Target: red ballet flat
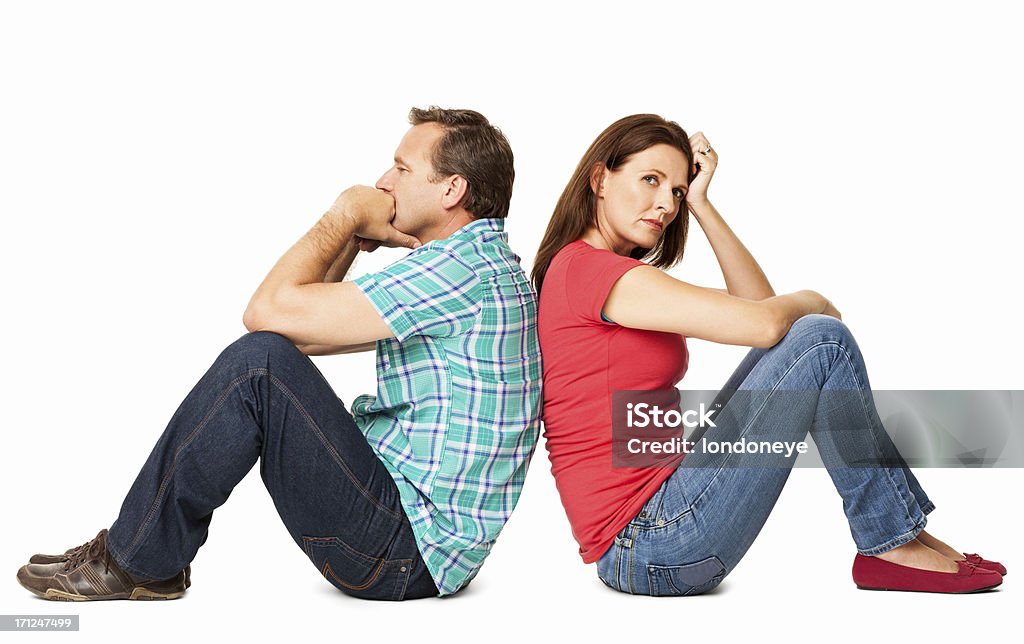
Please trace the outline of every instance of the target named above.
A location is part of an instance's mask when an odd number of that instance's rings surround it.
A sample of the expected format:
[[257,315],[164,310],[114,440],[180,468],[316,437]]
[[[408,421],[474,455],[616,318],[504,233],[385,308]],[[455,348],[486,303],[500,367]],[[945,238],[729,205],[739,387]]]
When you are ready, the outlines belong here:
[[866,556],[858,553],[855,558],[852,571],[854,581],[858,588],[869,590],[886,590],[943,593],[969,593],[996,587],[1002,583],[1002,577],[998,572],[980,567],[965,560],[956,561],[960,569],[956,572],[940,572],[914,568],[886,561],[874,556]]

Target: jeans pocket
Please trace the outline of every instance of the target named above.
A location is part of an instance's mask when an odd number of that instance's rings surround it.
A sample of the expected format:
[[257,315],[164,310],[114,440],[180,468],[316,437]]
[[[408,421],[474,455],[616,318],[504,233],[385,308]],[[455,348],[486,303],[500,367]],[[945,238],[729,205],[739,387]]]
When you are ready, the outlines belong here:
[[412,566],[412,559],[386,559],[369,556],[355,549],[338,537],[303,536],[304,548],[309,558],[327,580],[346,594],[359,598],[398,601],[404,599]]
[[661,507],[661,518],[667,523],[673,523],[678,521],[688,514],[693,515],[693,504],[690,500],[695,492],[692,488],[694,484],[694,473],[680,468],[667,479],[663,485],[664,491]]
[[725,576],[726,572],[725,566],[717,556],[711,556],[693,563],[674,566],[648,565],[647,570],[651,596],[695,595],[706,592],[719,584]]
[[662,503],[665,492],[665,486],[661,485],[645,503],[626,527],[635,526],[641,528],[645,528],[659,525],[664,525],[664,519],[662,509]]

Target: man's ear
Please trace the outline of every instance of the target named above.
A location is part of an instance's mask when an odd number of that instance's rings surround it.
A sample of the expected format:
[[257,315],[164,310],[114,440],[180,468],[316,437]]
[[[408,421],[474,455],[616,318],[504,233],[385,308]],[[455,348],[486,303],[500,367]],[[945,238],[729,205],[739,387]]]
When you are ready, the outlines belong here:
[[604,187],[604,182],[607,175],[607,168],[603,163],[599,162],[591,168],[590,177],[590,186],[595,195],[599,198],[603,197]]
[[460,175],[452,175],[446,179],[446,190],[442,197],[442,206],[446,209],[450,209],[458,206],[468,193],[468,181]]

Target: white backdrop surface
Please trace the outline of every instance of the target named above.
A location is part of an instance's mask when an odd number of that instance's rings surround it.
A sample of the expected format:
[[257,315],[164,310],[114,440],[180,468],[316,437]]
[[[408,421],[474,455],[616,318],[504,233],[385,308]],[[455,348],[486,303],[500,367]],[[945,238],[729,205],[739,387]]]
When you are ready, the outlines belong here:
[[[517,641],[545,636],[586,640],[737,638],[776,632],[800,641],[924,638],[950,642],[978,630],[1018,637],[1009,609],[1021,569],[1020,470],[920,470],[917,475],[936,504],[928,530],[964,550],[1000,559],[1015,571],[996,593],[962,596],[859,592],[849,578],[854,549],[838,497],[825,470],[796,470],[761,535],[734,573],[711,595],[675,599],[636,598],[607,590],[580,560],[551,478],[545,450],[539,447],[519,506],[481,573],[467,591],[451,599],[391,604],[348,599],[323,580],[284,530],[255,468],[214,516],[209,540],[193,563],[193,586],[181,601],[66,604],[40,601],[17,585],[13,574],[31,553],[78,546],[114,519],[125,493],[175,408],[223,347],[246,332],[240,320],[248,299],[275,261],[308,230],[345,186],[374,182],[389,165],[412,105],[477,108],[503,129],[516,152],[517,179],[507,231],[528,269],[556,198],[585,148],[608,123],[631,112],[655,112],[706,135],[721,157],[709,195],[781,293],[810,287],[831,298],[860,342],[875,389],[1024,389],[1020,332],[1022,102],[1017,76],[1024,53],[1013,5],[998,3],[691,3],[230,3],[5,2],[0,11],[0,184],[3,360],[0,468],[5,515],[0,547],[0,614],[81,614],[80,633],[46,637],[98,642],[113,636],[169,641],[211,633],[349,641]],[[710,390],[723,384],[746,350],[691,340],[690,371],[680,386]],[[345,401],[375,388],[371,354],[314,358]],[[692,226],[686,259],[672,274],[704,286],[724,285],[700,226]],[[360,258],[355,272],[374,270],[401,255],[397,249]]]

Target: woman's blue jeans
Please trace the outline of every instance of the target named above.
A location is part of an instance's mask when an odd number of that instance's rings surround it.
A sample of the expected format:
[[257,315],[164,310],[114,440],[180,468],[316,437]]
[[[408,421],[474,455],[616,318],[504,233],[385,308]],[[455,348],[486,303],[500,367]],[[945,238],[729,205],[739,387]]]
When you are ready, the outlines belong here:
[[[781,341],[769,349],[751,349],[714,402],[724,404],[715,426],[706,428],[705,441],[804,441],[809,431],[840,496],[858,552],[867,556],[882,553],[914,539],[926,524],[926,515],[935,508],[897,451],[875,409],[865,365],[856,342],[846,325],[834,317],[817,314],[800,317]],[[623,592],[654,595],[694,595],[712,590],[733,570],[758,535],[788,479],[796,454],[784,461],[784,467],[740,467],[742,454],[692,451],[626,527],[597,563],[598,575],[606,585]],[[859,453],[875,454],[879,462],[899,463],[892,466],[849,467],[835,448],[835,436],[818,430],[846,425],[863,428],[841,436]],[[785,391],[860,392],[852,396],[793,396]],[[730,404],[737,389],[745,391],[742,403]],[[839,399],[853,404],[834,405],[824,401]]]
[[[393,480],[317,367],[290,340],[274,332],[247,333],[225,349],[177,409],[131,488],[107,537],[107,549],[120,567],[133,575],[160,580],[176,575],[190,563],[206,539],[213,512],[259,460],[261,476],[290,535],[325,579],[347,594],[366,599],[398,600],[435,596],[439,593],[421,557]],[[240,560],[223,565],[248,565]]]

